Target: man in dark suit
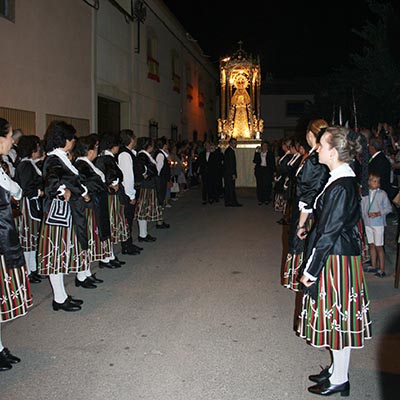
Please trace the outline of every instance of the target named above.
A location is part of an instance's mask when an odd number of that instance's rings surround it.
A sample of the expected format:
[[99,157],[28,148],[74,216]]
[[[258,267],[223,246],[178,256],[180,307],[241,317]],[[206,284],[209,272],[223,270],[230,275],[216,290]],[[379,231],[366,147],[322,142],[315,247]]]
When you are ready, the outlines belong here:
[[198,162],[199,168],[198,172],[201,177],[202,191],[202,204],[212,203],[218,201],[217,186],[217,174],[218,162],[215,151],[215,145],[214,145],[206,141],[204,150],[199,155]]
[[382,190],[385,190],[390,200],[396,195],[397,191],[393,187],[390,180],[391,174],[391,166],[390,162],[383,152],[383,144],[381,140],[373,138],[369,143],[369,150],[371,157],[369,161],[368,170],[369,173],[374,172],[380,176],[380,185]]
[[264,204],[262,203],[269,204],[271,199],[273,176],[276,169],[275,158],[273,152],[269,150],[269,146],[267,141],[263,141],[260,148],[257,148],[253,158],[253,162],[255,165],[254,174],[255,172],[256,182],[257,196],[259,205]]
[[238,207],[243,206],[238,203],[236,195],[235,182],[237,177],[236,160],[235,149],[237,145],[237,141],[234,137],[229,140],[229,145],[226,149],[224,153],[224,172],[224,189],[225,207]]

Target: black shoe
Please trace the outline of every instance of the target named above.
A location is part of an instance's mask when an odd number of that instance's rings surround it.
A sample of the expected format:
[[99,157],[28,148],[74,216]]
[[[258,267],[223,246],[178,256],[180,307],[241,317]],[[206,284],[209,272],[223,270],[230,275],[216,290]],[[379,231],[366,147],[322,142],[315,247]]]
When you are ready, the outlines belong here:
[[202,204],[202,205],[206,205],[207,203],[207,201],[203,201]]
[[164,222],[161,224],[156,224],[156,228],[159,229],[166,229],[170,228],[170,225]]
[[122,248],[121,250],[122,254],[132,255],[136,255],[140,254],[140,251],[136,250],[132,247],[127,247],[129,248]]
[[143,248],[136,245],[132,244],[132,247],[137,251],[142,251],[143,249]]
[[242,207],[243,205],[239,203],[236,203],[231,206],[235,207]]
[[53,300],[52,305],[54,311],[62,310],[65,311],[70,312],[77,311],[81,310],[81,306],[78,304],[73,302],[68,298],[62,303],[58,303]]
[[315,375],[311,375],[307,378],[310,380],[319,384],[329,379],[331,375],[331,373],[329,373],[329,366],[325,367],[327,368],[322,369],[322,370],[319,374]]
[[30,284],[31,283],[40,283],[43,281],[37,276],[36,276],[32,273],[31,272],[28,276]]
[[308,391],[311,393],[324,396],[328,396],[337,393],[341,392],[340,393],[342,397],[349,396],[350,392],[350,384],[348,380],[347,382],[340,384],[331,384],[329,380],[329,379],[319,384],[318,384],[308,388]]
[[89,279],[91,282],[96,283],[103,283],[104,281],[104,280],[97,278],[95,273],[93,274],[86,279]]
[[12,367],[11,363],[6,359],[2,357],[0,357],[0,371],[3,371],[10,370]]
[[106,263],[106,262],[99,261],[99,268],[106,268],[113,269],[120,268],[121,266],[121,264],[115,262],[115,260],[111,260],[115,263],[111,263],[111,261]]
[[147,236],[143,238],[144,237],[139,236],[138,238],[139,242],[152,242],[156,241],[156,238],[151,236],[148,234]]
[[21,362],[21,359],[11,354],[8,348],[3,348],[3,349],[0,353],[0,360],[4,359],[5,360],[9,363],[11,364],[15,364]]
[[82,300],[74,298],[70,295],[68,295],[68,299],[69,301],[78,305],[81,305],[85,302]]
[[126,262],[121,260],[116,256],[115,255],[114,261],[115,261],[121,265],[121,266],[126,264]]
[[89,289],[93,289],[97,288],[97,286],[87,278],[83,281],[80,281],[76,276],[75,278],[75,286],[77,287],[81,287]]
[[121,268],[122,266],[122,265],[116,257],[115,259],[111,260],[110,259],[109,265],[110,263],[113,267],[117,268]]

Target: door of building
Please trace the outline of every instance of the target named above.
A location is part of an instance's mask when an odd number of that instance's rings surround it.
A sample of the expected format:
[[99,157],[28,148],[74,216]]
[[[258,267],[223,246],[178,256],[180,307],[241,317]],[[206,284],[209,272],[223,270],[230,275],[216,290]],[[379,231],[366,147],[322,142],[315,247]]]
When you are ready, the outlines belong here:
[[120,130],[121,110],[121,103],[110,99],[99,96],[98,99],[98,134],[109,133],[113,133],[117,134]]

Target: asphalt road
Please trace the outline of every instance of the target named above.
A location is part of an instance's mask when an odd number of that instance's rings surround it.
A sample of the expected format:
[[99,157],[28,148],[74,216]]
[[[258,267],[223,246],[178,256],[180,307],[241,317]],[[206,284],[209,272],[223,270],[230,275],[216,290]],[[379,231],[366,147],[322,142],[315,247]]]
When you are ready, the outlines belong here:
[[[224,208],[223,202],[202,206],[199,187],[186,192],[166,212],[166,222],[171,224],[170,230],[156,230],[152,223],[150,233],[158,238],[155,243],[144,243],[142,255],[134,256],[118,256],[128,262],[119,270],[93,269],[105,282],[93,290],[74,287],[74,276],[66,276],[67,293],[85,300],[82,311],[76,313],[56,312],[51,309],[51,289],[47,280],[33,286],[34,305],[26,316],[3,325],[3,344],[23,360],[9,371],[0,373],[0,400],[78,400],[82,399],[155,400],[296,400],[316,398],[306,391],[311,384],[307,377],[329,363],[328,351],[309,347],[293,330],[295,294],[279,285],[285,230],[275,222],[281,217],[271,206],[257,206],[254,190],[238,190],[238,196],[244,208]],[[351,387],[350,399],[400,399],[398,383],[400,372],[400,289],[395,289],[393,283],[393,254],[388,252],[388,278],[367,277],[373,323],[373,337],[364,348],[352,352],[350,371]]]

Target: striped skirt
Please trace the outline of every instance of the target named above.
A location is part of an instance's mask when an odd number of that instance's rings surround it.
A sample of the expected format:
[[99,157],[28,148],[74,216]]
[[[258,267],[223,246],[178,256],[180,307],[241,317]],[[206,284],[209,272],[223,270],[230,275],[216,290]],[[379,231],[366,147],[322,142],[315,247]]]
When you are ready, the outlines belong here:
[[124,213],[124,208],[121,204],[118,196],[109,194],[107,198],[108,200],[108,206],[110,218],[111,238],[111,243],[114,244],[128,240],[129,237],[128,226]]
[[88,251],[89,263],[102,260],[111,257],[112,251],[111,241],[110,238],[103,241],[100,240],[98,227],[97,222],[96,215],[93,209],[88,208],[85,210],[86,214],[88,230]]
[[32,299],[27,269],[25,266],[8,269],[6,268],[4,256],[0,254],[0,322],[10,321],[26,314],[30,306],[32,306]]
[[282,285],[283,286],[296,292],[299,291],[299,284],[298,280],[299,276],[299,271],[303,261],[303,252],[298,254],[294,253],[295,254],[288,253],[284,268],[283,274]]
[[[282,286],[287,288],[296,292],[299,291],[299,284],[298,280],[299,278],[300,269],[302,265],[304,257],[304,252],[302,251],[298,253],[288,253],[285,264],[283,273],[282,282]],[[311,213],[306,223],[307,231],[310,231],[314,222],[314,219]]]
[[36,251],[38,246],[39,237],[40,233],[41,221],[36,220],[32,219],[29,213],[28,200],[24,197],[21,201],[21,214],[18,218],[18,222],[17,227],[18,229],[20,242],[24,252]]
[[312,345],[316,347],[328,347],[333,350],[340,350],[347,347],[354,348],[360,348],[364,346],[364,341],[371,338],[371,323],[369,307],[370,305],[367,288],[362,268],[361,256],[334,256],[329,256],[324,269],[321,273],[317,283],[319,295],[316,301],[306,294],[303,297],[302,308],[299,318],[297,331],[300,337],[304,338]]
[[[50,225],[43,222],[40,235],[38,250],[38,273],[43,275],[58,274],[65,274],[82,272],[88,269],[89,263],[88,251],[83,250],[77,238],[73,225],[70,227],[65,227]],[[47,218],[44,215],[44,220]]]
[[162,221],[163,219],[162,208],[159,204],[157,197],[157,193],[155,189],[143,188],[140,191],[139,197],[135,211],[135,219],[140,220],[153,221]]

